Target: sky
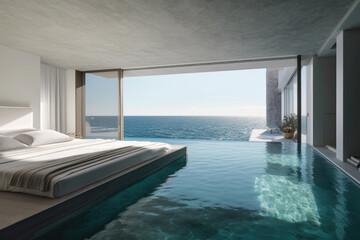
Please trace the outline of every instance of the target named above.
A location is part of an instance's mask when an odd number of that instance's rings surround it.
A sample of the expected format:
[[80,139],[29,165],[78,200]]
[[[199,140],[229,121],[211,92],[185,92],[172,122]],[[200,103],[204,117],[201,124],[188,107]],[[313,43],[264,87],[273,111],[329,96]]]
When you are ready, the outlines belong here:
[[[124,78],[123,86],[124,96],[124,116],[179,116],[183,115],[188,116],[250,116],[265,117],[266,111],[266,69],[257,69],[255,70],[246,70],[215,72],[152,76],[140,77],[130,77]],[[98,116],[111,115],[117,115],[117,92],[118,90],[117,79],[106,79],[93,75],[88,74],[86,80],[86,115]]]

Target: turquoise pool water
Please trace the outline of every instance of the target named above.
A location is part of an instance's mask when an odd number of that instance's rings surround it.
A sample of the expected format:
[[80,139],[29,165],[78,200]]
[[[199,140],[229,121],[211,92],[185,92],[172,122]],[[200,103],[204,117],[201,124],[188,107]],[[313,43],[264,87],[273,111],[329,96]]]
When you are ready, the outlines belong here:
[[360,188],[340,171],[319,155],[311,148],[304,144],[299,152],[296,144],[195,140],[167,139],[145,139],[143,140],[161,141],[179,145],[188,145],[188,159],[184,158],[164,168],[140,182],[103,201],[82,213],[56,225],[40,238],[49,239],[157,239],[323,239],[360,239]]

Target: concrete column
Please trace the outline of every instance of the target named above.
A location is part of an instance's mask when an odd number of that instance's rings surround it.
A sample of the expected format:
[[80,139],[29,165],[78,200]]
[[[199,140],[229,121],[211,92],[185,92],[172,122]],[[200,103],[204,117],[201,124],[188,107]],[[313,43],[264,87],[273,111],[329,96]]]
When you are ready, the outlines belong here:
[[360,29],[355,30],[348,30],[344,31],[337,37],[336,76],[336,123],[337,127],[336,131],[337,159],[344,161],[349,157],[353,155],[360,156],[360,76]]
[[335,57],[321,58],[314,56],[313,61],[313,83],[312,87],[313,95],[313,117],[313,146],[321,147],[328,145],[336,147],[336,61]]
[[267,69],[266,74],[266,123],[268,127],[276,126],[277,124],[281,122],[281,93],[278,88],[278,74],[279,70],[277,69]]

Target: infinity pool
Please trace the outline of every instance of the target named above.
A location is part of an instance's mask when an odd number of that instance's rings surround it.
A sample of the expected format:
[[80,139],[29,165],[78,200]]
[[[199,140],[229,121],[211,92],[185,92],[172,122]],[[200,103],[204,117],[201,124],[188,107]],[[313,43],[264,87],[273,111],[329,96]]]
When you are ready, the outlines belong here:
[[360,187],[306,144],[299,152],[296,144],[243,142],[175,139],[139,139],[141,140],[160,141],[178,145],[188,145],[188,158],[181,159],[130,187],[103,201],[82,213],[54,226],[38,238],[51,239],[157,239],[287,239],[360,239]]

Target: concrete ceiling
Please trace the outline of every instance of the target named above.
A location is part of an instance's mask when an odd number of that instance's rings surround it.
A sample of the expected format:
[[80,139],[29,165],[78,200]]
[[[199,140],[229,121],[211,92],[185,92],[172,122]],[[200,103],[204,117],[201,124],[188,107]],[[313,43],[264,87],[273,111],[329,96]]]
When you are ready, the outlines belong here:
[[344,30],[359,28],[360,26],[360,0],[357,0],[351,7],[348,11],[347,13],[338,24],[331,34],[325,42],[318,52],[318,56],[321,57],[332,56],[336,54],[336,48],[332,48],[336,42],[336,38],[340,33],[343,29]]
[[122,68],[126,69],[166,65],[249,59],[301,54],[306,55],[316,54],[355,1],[351,0],[274,0],[270,1],[258,0],[90,0],[0,0],[0,44],[36,54],[41,56],[43,62],[71,69],[86,70]]

